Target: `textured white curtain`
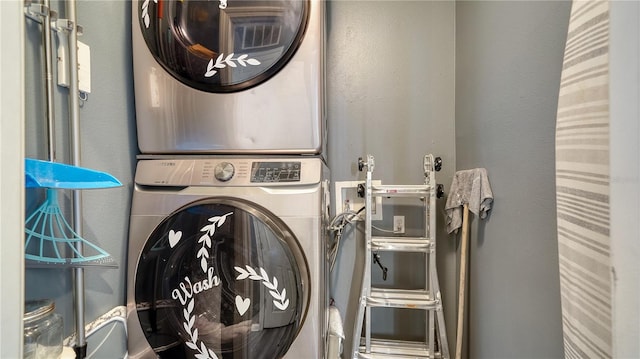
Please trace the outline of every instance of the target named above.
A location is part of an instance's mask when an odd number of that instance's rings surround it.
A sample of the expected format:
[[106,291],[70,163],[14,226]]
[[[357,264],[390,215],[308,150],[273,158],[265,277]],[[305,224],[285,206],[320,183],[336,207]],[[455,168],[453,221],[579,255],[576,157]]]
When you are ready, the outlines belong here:
[[565,358],[610,358],[612,353],[611,262],[610,252],[609,161],[609,1],[573,1],[565,51],[559,98],[556,131],[556,185],[560,275]]

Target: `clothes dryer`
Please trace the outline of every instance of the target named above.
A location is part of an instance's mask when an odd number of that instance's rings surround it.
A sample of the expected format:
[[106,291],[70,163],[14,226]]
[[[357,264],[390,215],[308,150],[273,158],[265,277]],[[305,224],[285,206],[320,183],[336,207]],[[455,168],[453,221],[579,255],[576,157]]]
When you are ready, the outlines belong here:
[[255,158],[226,156],[222,157],[139,160],[136,172],[130,224],[127,296],[128,349],[130,358],[266,358],[321,358],[325,356],[328,322],[328,273],[325,232],[328,213],[327,169],[321,159],[308,157]]
[[135,97],[138,143],[141,152],[151,154],[221,153],[290,154],[322,154],[326,135],[324,103],[324,0],[133,0],[132,5],[132,37]]

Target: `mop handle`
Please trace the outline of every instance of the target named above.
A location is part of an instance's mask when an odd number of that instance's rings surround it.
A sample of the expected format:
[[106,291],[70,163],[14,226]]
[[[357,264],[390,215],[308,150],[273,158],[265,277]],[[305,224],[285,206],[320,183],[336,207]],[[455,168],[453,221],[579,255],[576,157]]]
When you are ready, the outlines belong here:
[[458,303],[457,331],[456,340],[456,359],[461,359],[462,345],[463,340],[464,318],[465,299],[466,279],[467,250],[468,244],[468,224],[469,210],[468,205],[466,202],[463,207],[463,215],[461,239],[460,267],[459,278]]

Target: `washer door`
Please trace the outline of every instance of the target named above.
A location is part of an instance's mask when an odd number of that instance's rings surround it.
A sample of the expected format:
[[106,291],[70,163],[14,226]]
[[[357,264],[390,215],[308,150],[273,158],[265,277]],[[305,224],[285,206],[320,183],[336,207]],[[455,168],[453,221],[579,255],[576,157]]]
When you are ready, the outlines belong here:
[[138,262],[135,281],[135,298],[138,318],[147,341],[159,358],[278,358],[284,355],[294,340],[303,322],[309,302],[309,271],[300,246],[291,232],[283,222],[263,208],[249,202],[230,198],[216,198],[193,203],[180,209],[164,220],[153,232],[143,249]]
[[241,91],[260,84],[276,74],[291,58],[302,41],[308,22],[310,6],[309,0],[208,0],[203,1],[183,0],[138,0],[139,25],[148,48],[159,63],[178,80],[191,87],[204,91],[218,93]]

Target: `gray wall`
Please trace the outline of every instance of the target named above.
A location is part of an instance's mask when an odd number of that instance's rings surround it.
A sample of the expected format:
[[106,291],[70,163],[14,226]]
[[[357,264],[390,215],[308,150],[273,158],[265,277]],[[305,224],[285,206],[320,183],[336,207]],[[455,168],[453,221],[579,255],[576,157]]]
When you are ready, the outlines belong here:
[[[80,109],[81,137],[81,166],[107,172],[119,179],[125,185],[119,188],[83,191],[83,237],[107,251],[119,265],[118,269],[91,268],[85,269],[85,314],[87,323],[115,307],[125,303],[126,246],[128,233],[128,220],[135,156],[137,152],[132,87],[130,31],[130,3],[123,1],[79,1],[77,5],[78,24],[84,26],[84,34],[78,39],[91,47],[91,77],[92,91]],[[28,20],[26,24],[25,56],[26,134],[26,157],[48,159],[43,105],[44,101],[41,52],[40,25]],[[27,269],[25,275],[25,299],[42,298],[51,298],[55,300],[57,309],[63,315],[66,335],[75,330],[74,321],[72,283],[72,271],[59,269]],[[68,90],[56,86],[55,95],[57,146],[57,161],[69,163]],[[39,190],[27,190],[27,215],[43,200],[43,192]],[[124,342],[114,334],[116,345],[108,348],[105,358],[113,358],[122,353]],[[60,202],[65,211],[69,211],[69,191],[61,191]],[[58,1],[52,1],[52,8],[58,11],[61,18],[65,18],[65,10]],[[66,217],[70,221],[72,217],[69,212]]]
[[[371,153],[375,158],[374,179],[380,179],[387,184],[423,184],[423,155],[430,153],[442,157],[444,162],[443,170],[437,174],[438,182],[449,186],[454,169],[455,150],[454,145],[454,1],[332,1],[327,3],[327,78],[329,142],[328,157],[332,181],[363,180],[365,175],[357,170],[357,159]],[[362,230],[360,226],[357,230],[350,229],[343,239],[342,248],[333,276],[332,294],[345,320],[347,338],[351,337],[360,282],[358,269],[362,267]],[[448,239],[443,229],[442,216],[439,216],[438,261],[448,323],[454,323],[455,289],[455,243]],[[415,337],[421,333],[414,313],[393,313],[383,310],[375,310],[373,332],[392,337],[408,336]],[[415,267],[403,257],[387,256],[382,252],[384,265],[389,267],[389,279],[386,284],[404,285],[420,283]],[[390,228],[393,214],[407,215],[407,232],[417,229],[410,216],[422,207],[383,208],[385,221],[378,226]],[[380,271],[374,266],[373,275],[380,282]],[[444,202],[443,198],[438,205],[438,212],[442,211]],[[455,331],[449,326],[450,338]],[[349,344],[344,352],[352,350]]]
[[640,335],[640,267],[637,262],[640,251],[640,225],[637,220],[640,216],[640,127],[638,121],[640,114],[640,2],[610,2],[610,161],[611,251],[612,264],[615,275],[613,279],[612,307],[613,311],[613,357],[618,358],[640,358],[640,344],[637,339]]
[[562,1],[461,1],[456,3],[456,165],[458,170],[479,167],[487,168],[495,198],[494,208],[486,221],[472,223],[470,249],[470,358],[557,358],[563,356],[555,208],[554,136],[559,84],[570,3]]

